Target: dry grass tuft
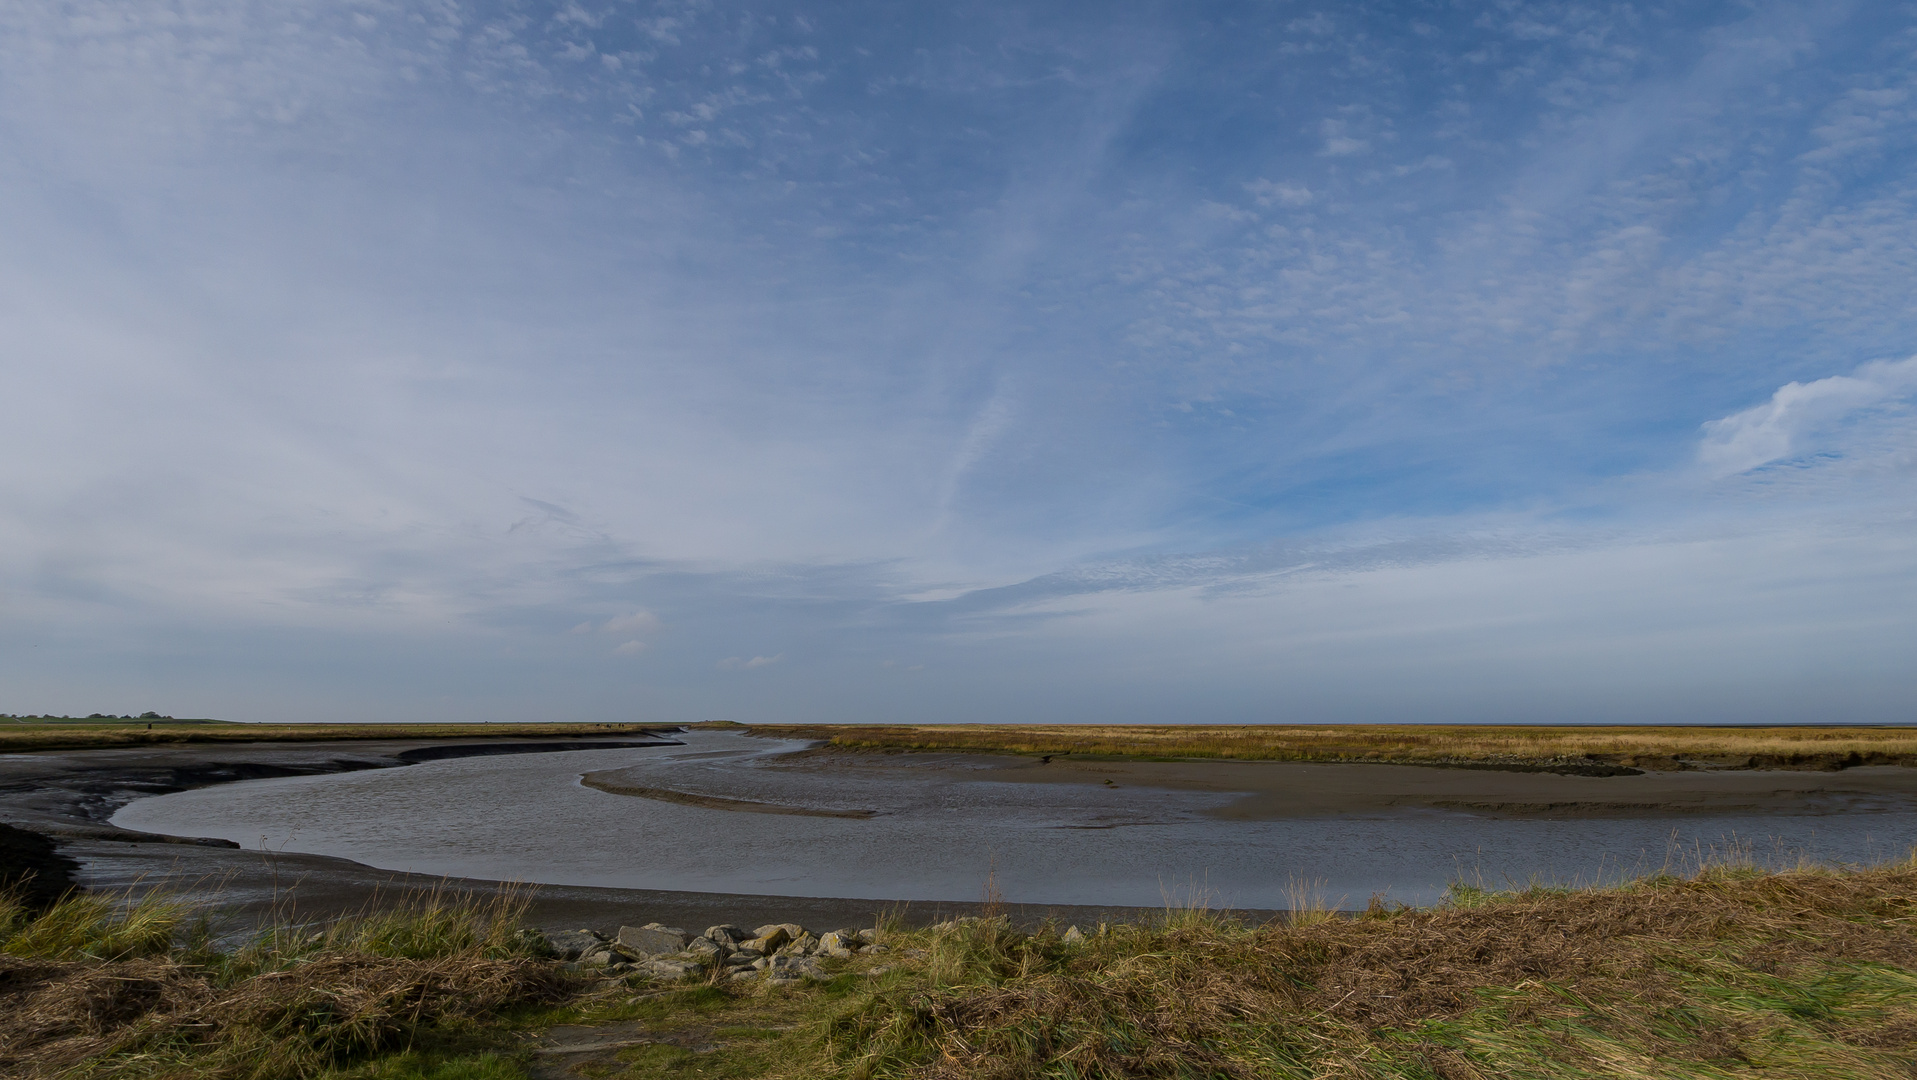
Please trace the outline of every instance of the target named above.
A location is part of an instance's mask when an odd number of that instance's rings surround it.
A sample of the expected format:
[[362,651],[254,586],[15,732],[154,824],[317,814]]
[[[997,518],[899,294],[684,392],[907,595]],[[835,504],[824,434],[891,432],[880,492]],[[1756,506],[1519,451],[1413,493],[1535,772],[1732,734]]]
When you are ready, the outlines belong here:
[[1732,1075],[1752,1067],[1791,1077],[1917,1076],[1917,870],[1901,866],[1861,872],[1708,872],[1691,880],[1659,879],[1605,891],[1537,891],[1491,898],[1468,908],[1374,910],[1361,917],[1246,926],[1186,919],[1160,928],[1114,927],[1072,950],[1043,935],[1022,937],[978,926],[934,932],[923,979],[876,995],[833,1021],[824,1039],[828,1052],[850,1076],[994,1080],[1191,1077],[1675,1077]]
[[71,896],[34,917],[14,908],[0,937],[0,1075],[25,1078],[193,1076],[232,1080],[285,1080],[305,1077],[492,1022],[502,1010],[554,1003],[575,995],[580,987],[555,965],[533,958],[513,932],[525,900],[514,895],[478,902],[439,891],[400,897],[394,905],[320,927],[282,924],[235,953],[216,953],[192,933],[185,908],[159,897]]
[[344,1062],[406,1047],[424,1030],[484,1020],[503,1006],[561,1000],[570,989],[551,966],[530,960],[462,956],[423,960],[333,953],[281,970],[263,971],[224,986],[214,970],[167,957],[100,963],[0,959],[0,1073],[26,1078],[60,1076],[85,1063],[90,1075],[185,1075],[253,1080],[311,1076]]

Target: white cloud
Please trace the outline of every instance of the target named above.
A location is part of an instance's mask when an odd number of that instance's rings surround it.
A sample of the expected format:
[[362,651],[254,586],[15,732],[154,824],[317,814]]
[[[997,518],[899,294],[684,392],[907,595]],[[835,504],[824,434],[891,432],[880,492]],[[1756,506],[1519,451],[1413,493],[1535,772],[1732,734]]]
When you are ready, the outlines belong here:
[[1260,206],[1280,205],[1288,207],[1299,207],[1313,202],[1314,195],[1306,185],[1276,182],[1261,178],[1244,185]]
[[606,621],[601,628],[604,632],[612,634],[630,634],[645,636],[656,634],[663,624],[656,616],[649,612],[641,610],[628,615],[614,617]]
[[649,647],[646,643],[635,639],[626,641],[615,648],[615,653],[623,655],[636,655],[645,651]]
[[1814,438],[1862,410],[1907,396],[1917,388],[1917,356],[1902,361],[1868,363],[1849,376],[1833,376],[1807,383],[1791,382],[1779,388],[1768,402],[1704,424],[1704,436],[1698,450],[1698,461],[1715,476],[1728,476],[1812,450]]
[[784,659],[783,652],[772,656],[754,656],[749,659],[745,659],[737,656],[728,657],[718,662],[715,666],[722,670],[741,670],[754,669],[778,663]]
[[1321,123],[1321,132],[1325,140],[1322,155],[1331,157],[1346,156],[1361,153],[1370,148],[1368,140],[1355,137],[1347,132],[1347,121],[1336,119],[1327,119]]

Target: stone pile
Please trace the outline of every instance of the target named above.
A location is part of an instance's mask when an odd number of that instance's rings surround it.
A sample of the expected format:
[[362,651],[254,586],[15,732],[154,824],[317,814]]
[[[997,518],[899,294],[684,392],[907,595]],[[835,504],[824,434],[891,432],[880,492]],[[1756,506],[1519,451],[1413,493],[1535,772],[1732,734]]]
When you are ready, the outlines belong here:
[[599,969],[611,974],[641,974],[668,981],[714,976],[732,980],[762,979],[777,984],[830,978],[820,961],[886,952],[875,929],[840,929],[817,935],[795,923],[770,924],[748,931],[730,924],[713,925],[697,936],[677,928],[651,923],[638,927],[622,926],[612,938],[591,930],[548,932],[542,937],[557,956],[584,969]]

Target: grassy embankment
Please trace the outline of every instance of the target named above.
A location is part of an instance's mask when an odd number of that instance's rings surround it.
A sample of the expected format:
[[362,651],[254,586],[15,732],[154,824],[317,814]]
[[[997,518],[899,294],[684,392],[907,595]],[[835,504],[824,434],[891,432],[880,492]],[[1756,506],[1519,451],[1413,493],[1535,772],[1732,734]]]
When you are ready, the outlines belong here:
[[402,1080],[456,1062],[456,1076],[510,1079],[522,1071],[494,1052],[499,1024],[574,996],[577,991],[555,967],[534,957],[514,928],[519,909],[511,899],[476,906],[436,896],[415,897],[391,910],[317,928],[291,925],[265,932],[243,949],[217,951],[187,908],[154,894],[128,905],[108,896],[74,895],[36,913],[16,904],[0,904],[0,1075],[11,1077],[142,1077],[273,1078],[319,1076],[360,1062],[362,1074]]
[[0,721],[0,753],[53,749],[81,749],[193,743],[244,742],[294,742],[387,739],[638,736],[659,728],[635,723],[597,723],[279,724],[255,724],[200,720],[129,721],[121,719],[10,718]]
[[1917,863],[1854,871],[1803,869],[1774,873],[1731,864],[1599,890],[1460,891],[1436,909],[1375,909],[1353,919],[1306,911],[1288,922],[1249,927],[1204,910],[1172,910],[1155,925],[1095,927],[1082,944],[987,918],[883,935],[888,952],[844,962],[832,982],[805,988],[594,985],[528,953],[505,912],[427,904],[390,916],[347,921],[322,934],[285,931],[226,955],[181,938],[184,914],[151,902],[119,917],[105,901],[83,897],[34,920],[14,910],[0,944],[0,1074],[11,1076],[512,1080],[557,1064],[532,1056],[520,1034],[557,1021],[620,1025],[625,1047],[587,1067],[589,1077],[662,1078],[1233,1078],[1840,1078],[1917,1076]]
[[1622,765],[1648,769],[1678,769],[1694,763],[1743,768],[1839,768],[1867,764],[1917,765],[1917,728],[1837,727],[1601,727],[1458,725],[1256,725],[1240,726],[1120,725],[752,725],[755,734],[816,739],[850,750],[934,750],[1153,759],[1213,759],[1454,764],[1577,765]]

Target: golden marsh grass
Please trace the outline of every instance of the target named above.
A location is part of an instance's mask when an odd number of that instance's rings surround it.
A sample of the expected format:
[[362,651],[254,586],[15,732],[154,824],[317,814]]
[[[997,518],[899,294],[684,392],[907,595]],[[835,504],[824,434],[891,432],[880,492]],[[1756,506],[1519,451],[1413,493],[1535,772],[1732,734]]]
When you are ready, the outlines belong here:
[[1865,764],[1917,764],[1917,728],[1855,727],[1604,727],[1448,725],[754,725],[752,731],[763,735],[824,740],[832,746],[851,750],[1004,752],[1031,755],[1080,755],[1117,758],[1416,763],[1614,764],[1656,769],[1683,768],[1688,763],[1750,768],[1837,768]]

